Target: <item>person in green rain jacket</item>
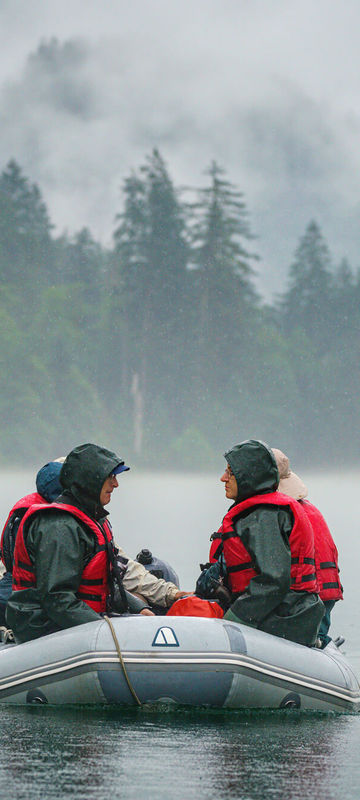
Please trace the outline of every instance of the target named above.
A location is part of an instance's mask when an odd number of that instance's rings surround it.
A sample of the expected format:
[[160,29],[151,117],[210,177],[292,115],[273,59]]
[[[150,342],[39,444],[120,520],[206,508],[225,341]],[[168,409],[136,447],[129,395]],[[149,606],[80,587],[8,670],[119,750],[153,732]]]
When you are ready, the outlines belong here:
[[224,581],[231,593],[231,604],[225,615],[225,619],[233,620],[299,643],[311,646],[315,644],[319,627],[325,609],[318,595],[314,565],[313,531],[298,514],[295,502],[276,492],[279,481],[279,474],[275,458],[271,450],[265,443],[255,440],[248,440],[235,446],[225,454],[227,465],[221,480],[225,486],[226,497],[233,501],[212,547],[217,559],[221,558],[214,567],[210,567],[210,573],[222,560],[224,575]]
[[[113,546],[101,545],[86,520],[100,527],[100,539],[108,512],[103,507],[110,502],[112,492],[118,485],[117,476],[130,468],[114,453],[93,443],[76,447],[65,459],[60,475],[60,482],[64,490],[55,503],[76,508],[84,515],[83,519],[64,510],[52,507],[42,509],[40,505],[37,511],[24,519],[16,540],[13,579],[13,590],[8,602],[6,617],[7,624],[13,631],[17,642],[24,642],[62,629],[97,620],[101,611],[94,610],[91,603],[97,595],[99,580],[93,580],[94,587],[89,590],[90,580],[84,580],[84,570],[100,551],[106,551],[107,564],[102,560],[102,569],[104,589],[102,601],[103,605],[107,578],[114,551]],[[124,612],[124,597],[109,583],[109,595],[113,588],[112,606],[100,610]],[[134,613],[152,614],[145,603],[127,594],[130,610]],[[127,559],[122,557],[122,563],[125,572]],[[79,588],[83,583],[82,595]]]

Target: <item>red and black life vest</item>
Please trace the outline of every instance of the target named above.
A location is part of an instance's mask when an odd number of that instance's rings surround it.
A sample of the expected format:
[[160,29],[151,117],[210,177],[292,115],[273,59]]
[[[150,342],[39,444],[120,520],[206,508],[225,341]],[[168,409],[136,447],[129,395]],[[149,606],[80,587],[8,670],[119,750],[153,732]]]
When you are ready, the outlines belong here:
[[326,522],[323,516],[319,510],[307,500],[300,500],[300,504],[305,511],[311,523],[314,535],[315,555],[315,561],[319,595],[322,600],[338,600],[343,598],[342,588],[339,576],[338,559],[338,552]]
[[46,501],[39,493],[35,492],[25,496],[16,502],[10,511],[2,531],[0,543],[0,555],[7,571],[11,573],[13,568],[14,551],[17,532],[22,518],[30,507],[35,504],[45,504]]
[[294,524],[289,539],[291,554],[291,590],[317,592],[317,582],[315,564],[314,535],[309,519],[301,505],[290,497],[278,492],[272,493],[253,496],[231,507],[225,516],[218,532],[221,539],[213,538],[210,550],[210,559],[212,563],[219,558],[221,551],[224,555],[226,564],[227,582],[232,593],[237,594],[245,591],[251,579],[255,577],[258,573],[249,553],[234,529],[234,525],[239,516],[245,511],[257,506],[271,505],[291,508],[294,518]]
[[85,567],[83,571],[80,584],[76,593],[77,597],[83,601],[98,613],[106,611],[106,602],[109,591],[109,574],[111,567],[108,552],[108,546],[112,544],[113,539],[110,524],[105,520],[100,524],[89,517],[77,507],[58,503],[32,506],[25,515],[20,525],[16,541],[14,558],[13,581],[13,590],[22,590],[36,586],[36,573],[33,564],[30,559],[26,546],[26,533],[29,521],[33,519],[34,515],[46,510],[55,513],[59,511],[71,514],[85,524],[95,537],[96,543],[95,553]]

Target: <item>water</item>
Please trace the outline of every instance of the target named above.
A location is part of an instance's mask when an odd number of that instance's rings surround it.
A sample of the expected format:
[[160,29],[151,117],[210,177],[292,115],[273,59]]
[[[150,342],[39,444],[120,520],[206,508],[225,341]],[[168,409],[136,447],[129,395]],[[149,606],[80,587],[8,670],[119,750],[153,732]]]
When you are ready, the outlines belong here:
[[139,711],[121,713],[117,710],[57,709],[48,708],[2,708],[2,735],[0,783],[1,796],[18,800],[48,800],[73,797],[77,800],[102,800],[106,798],[171,798],[175,800],[186,798],[268,798],[300,800],[314,797],[318,799],[358,798],[360,789],[359,718],[352,716],[302,714],[298,712],[206,712],[199,710],[162,713]]
[[[294,800],[307,798],[356,800],[360,795],[360,716],[307,714],[295,711],[281,712],[246,712],[179,708],[171,711],[143,709],[126,710],[102,708],[1,707],[0,798],[14,800],[59,800],[70,797],[79,800],[96,800],[144,798],[221,798]],[[222,487],[214,476],[141,475],[130,473],[120,477],[120,486],[109,506],[117,540],[132,557],[143,547],[149,547],[157,555],[172,562],[180,576],[182,588],[192,589],[198,573],[198,562],[206,559],[209,535],[217,527],[226,507]],[[346,635],[345,650],[350,661],[360,672],[360,635],[358,621],[358,566],[360,554],[359,522],[355,500],[360,474],[331,474],[302,476],[311,490],[310,499],[321,508],[333,532],[340,554],[341,573],[345,589],[345,602],[336,604],[333,614],[333,633]],[[31,473],[8,473],[1,478],[0,512],[3,519],[14,501],[33,488]]]

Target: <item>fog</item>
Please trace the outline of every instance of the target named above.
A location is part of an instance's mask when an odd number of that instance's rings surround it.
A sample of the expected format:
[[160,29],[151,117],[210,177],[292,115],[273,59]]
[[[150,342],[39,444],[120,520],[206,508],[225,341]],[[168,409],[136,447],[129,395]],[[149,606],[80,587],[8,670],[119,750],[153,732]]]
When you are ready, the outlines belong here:
[[[201,185],[204,181],[203,171],[214,157],[221,163],[245,194],[261,257],[258,285],[267,298],[280,289],[297,240],[309,220],[316,217],[338,260],[345,255],[358,267],[359,192],[358,188],[360,107],[357,82],[359,70],[358,35],[360,9],[356,0],[346,2],[265,0],[251,2],[199,0],[192,4],[177,0],[138,0],[130,4],[125,0],[110,0],[101,6],[94,0],[54,0],[48,5],[39,0],[3,0],[0,9],[0,70],[1,162],[13,156],[44,191],[57,230],[75,230],[87,224],[99,240],[109,243],[119,202],[119,187],[124,177],[155,145],[171,165],[173,178],[180,184]],[[59,43],[50,58],[47,47],[55,36]]]

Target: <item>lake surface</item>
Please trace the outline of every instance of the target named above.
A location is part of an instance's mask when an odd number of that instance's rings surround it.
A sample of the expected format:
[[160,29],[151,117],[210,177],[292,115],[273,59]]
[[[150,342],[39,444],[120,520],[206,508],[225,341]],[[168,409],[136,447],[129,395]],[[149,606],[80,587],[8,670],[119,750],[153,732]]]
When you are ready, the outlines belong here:
[[[311,798],[331,800],[341,797],[351,800],[360,798],[360,716],[307,714],[295,711],[247,712],[179,708],[171,711],[74,708],[34,707],[18,708],[1,706],[0,797],[12,800],[61,800],[68,797],[80,800],[108,800],[112,798],[221,798],[294,800]],[[144,546],[172,563],[180,577],[182,588],[192,590],[199,571],[199,562],[207,559],[209,535],[218,527],[227,506],[218,476],[148,475],[131,472],[120,476],[119,486],[109,507],[116,538],[132,558]],[[339,550],[345,601],[336,605],[333,614],[332,635],[342,634],[347,638],[343,649],[359,675],[360,669],[359,582],[360,539],[357,503],[360,474],[302,474],[310,490],[308,498],[321,509],[332,531]],[[32,472],[1,474],[0,513],[3,521],[15,500],[34,489]]]

